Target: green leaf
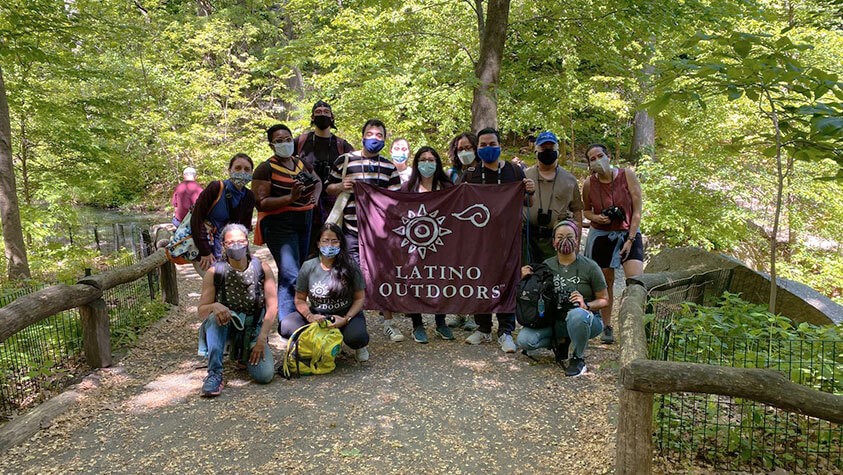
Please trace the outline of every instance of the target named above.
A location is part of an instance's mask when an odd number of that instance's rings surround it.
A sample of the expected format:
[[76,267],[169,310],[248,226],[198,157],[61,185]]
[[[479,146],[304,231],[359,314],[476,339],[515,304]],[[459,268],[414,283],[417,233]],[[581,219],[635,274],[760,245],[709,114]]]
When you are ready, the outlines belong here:
[[733,85],[729,85],[727,88],[727,92],[728,98],[731,101],[739,99],[743,95],[743,91],[737,88]]
[[733,48],[738,55],[742,58],[746,58],[752,50],[752,44],[748,40],[742,39],[736,42],[733,46]]

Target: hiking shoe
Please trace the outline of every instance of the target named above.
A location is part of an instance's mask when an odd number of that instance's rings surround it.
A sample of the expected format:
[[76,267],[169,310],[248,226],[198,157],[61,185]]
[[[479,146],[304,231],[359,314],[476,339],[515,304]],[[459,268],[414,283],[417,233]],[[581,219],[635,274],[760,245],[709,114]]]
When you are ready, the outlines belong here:
[[514,353],[516,350],[516,346],[513,340],[512,335],[508,334],[503,334],[498,338],[498,342],[502,350],[506,353]]
[[465,322],[462,327],[464,331],[474,331],[478,329],[479,325],[475,322],[474,317],[469,315],[470,316],[465,317]]
[[355,357],[358,362],[365,362],[369,360],[369,353],[367,347],[363,347],[356,350],[355,351]]
[[492,341],[491,333],[485,333],[478,330],[473,333],[465,339],[465,343],[473,345],[477,345],[483,343],[487,343]]
[[214,397],[219,396],[223,387],[223,379],[222,374],[216,373],[209,373],[207,377],[204,379],[201,393],[202,397]]
[[570,339],[568,338],[563,338],[563,340],[557,345],[555,353],[556,362],[560,363],[565,360],[567,360],[569,355]]
[[454,328],[462,327],[465,322],[465,315],[450,315],[450,314],[446,316],[446,326]]
[[575,377],[587,373],[587,368],[584,359],[574,356],[570,360],[569,365],[566,370],[566,375],[571,377]]
[[404,341],[405,337],[399,330],[395,328],[390,324],[384,324],[383,333],[389,338],[391,342],[399,342]]
[[426,344],[429,342],[428,337],[426,331],[424,327],[420,325],[421,326],[414,327],[413,332],[413,337],[415,341],[419,343]]
[[613,344],[615,341],[615,339],[612,326],[606,326],[604,329],[602,339],[601,337],[601,342],[604,344]]
[[442,339],[447,340],[454,340],[455,338],[451,330],[448,326],[438,326],[435,331]]

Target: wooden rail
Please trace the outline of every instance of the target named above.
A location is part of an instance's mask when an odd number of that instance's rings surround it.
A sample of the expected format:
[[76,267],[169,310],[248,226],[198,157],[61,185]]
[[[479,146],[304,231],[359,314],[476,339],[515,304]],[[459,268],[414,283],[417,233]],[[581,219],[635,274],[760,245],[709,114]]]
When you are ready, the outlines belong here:
[[111,356],[109,322],[106,303],[102,300],[103,292],[116,286],[142,278],[157,268],[161,268],[161,284],[163,301],[178,306],[178,290],[174,265],[167,258],[163,250],[159,250],[131,266],[112,270],[99,275],[86,277],[73,285],[55,285],[21,297],[0,309],[0,344],[16,333],[51,316],[63,311],[79,308],[83,332],[83,342],[87,364],[94,368],[111,366]]
[[616,441],[616,473],[623,474],[651,473],[653,450],[653,394],[684,392],[714,394],[749,399],[785,410],[843,424],[843,397],[819,391],[791,382],[783,375],[773,370],[720,367],[715,365],[649,360],[643,316],[647,305],[647,289],[693,277],[682,272],[644,275],[628,279],[618,314],[621,349],[621,366],[620,375],[621,391]]

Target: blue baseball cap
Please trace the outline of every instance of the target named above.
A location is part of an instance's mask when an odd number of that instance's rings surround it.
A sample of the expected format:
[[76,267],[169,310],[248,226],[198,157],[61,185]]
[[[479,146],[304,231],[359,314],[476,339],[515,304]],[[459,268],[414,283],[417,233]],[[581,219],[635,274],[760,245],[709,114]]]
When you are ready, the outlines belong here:
[[536,139],[535,144],[537,147],[545,143],[550,142],[555,143],[553,144],[558,144],[558,140],[556,135],[552,132],[548,131],[544,131],[539,134]]

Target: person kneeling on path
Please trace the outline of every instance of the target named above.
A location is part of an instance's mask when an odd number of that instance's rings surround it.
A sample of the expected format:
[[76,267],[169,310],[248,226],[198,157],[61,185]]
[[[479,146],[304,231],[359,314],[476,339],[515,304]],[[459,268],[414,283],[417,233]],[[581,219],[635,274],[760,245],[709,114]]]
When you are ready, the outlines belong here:
[[200,330],[200,354],[208,355],[208,374],[203,383],[202,396],[213,397],[220,394],[223,386],[223,353],[227,341],[231,342],[231,358],[247,368],[250,375],[258,384],[270,383],[274,375],[274,361],[272,351],[268,344],[268,336],[274,326],[277,312],[277,297],[276,284],[269,266],[255,257],[250,256],[248,245],[248,230],[240,224],[228,224],[221,232],[224,260],[215,263],[204,276],[198,311],[199,316],[205,319]]
[[[573,221],[565,220],[558,223],[553,230],[553,245],[557,252],[556,256],[543,261],[553,274],[554,290],[564,309],[569,308],[564,318],[560,318],[555,324],[555,328],[522,328],[517,337],[517,346],[526,351],[557,347],[557,358],[567,359],[570,342],[574,345],[573,355],[566,370],[567,376],[577,376],[586,373],[584,353],[588,340],[597,336],[603,331],[603,325],[599,310],[608,305],[608,294],[606,282],[600,268],[593,260],[577,254],[577,242],[579,242],[579,229]],[[534,272],[531,266],[523,266],[522,271],[522,278]],[[558,341],[552,341],[555,332]],[[563,304],[570,302],[571,307]]]
[[296,311],[285,316],[280,323],[279,332],[283,338],[290,338],[297,329],[309,323],[334,318],[329,327],[339,329],[343,336],[343,343],[355,351],[355,356],[358,361],[367,361],[369,357],[367,346],[369,341],[363,309],[365,283],[359,268],[349,255],[347,243],[340,228],[334,223],[325,223],[320,230],[317,243],[320,255],[306,261],[299,270],[294,300]]

